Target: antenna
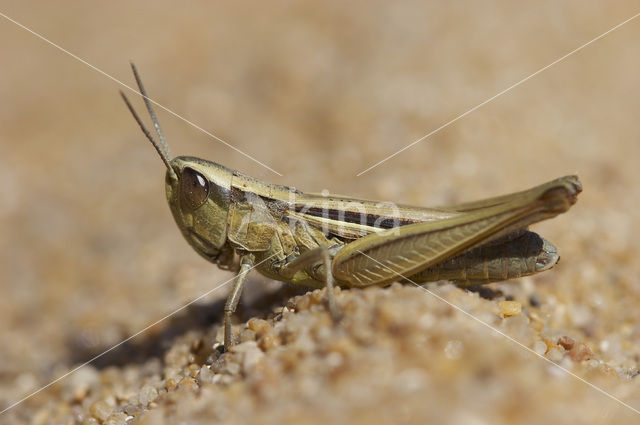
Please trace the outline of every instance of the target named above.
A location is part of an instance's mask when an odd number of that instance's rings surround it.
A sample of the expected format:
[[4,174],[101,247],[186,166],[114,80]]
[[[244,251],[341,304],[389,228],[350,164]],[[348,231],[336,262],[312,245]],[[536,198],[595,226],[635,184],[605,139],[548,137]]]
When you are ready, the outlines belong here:
[[152,107],[150,100],[145,90],[134,63],[130,62],[131,67],[138,86],[141,94],[143,98],[148,111],[153,122],[160,141],[168,158],[172,157],[167,143],[154,110]]
[[169,148],[149,99],[143,86],[134,64],[131,61],[131,66],[137,83],[148,110],[161,143],[160,145],[146,128],[126,95],[121,90],[120,93],[123,99],[134,118],[147,138],[152,144],[165,164],[172,180],[178,180],[177,176],[170,164],[170,153]]

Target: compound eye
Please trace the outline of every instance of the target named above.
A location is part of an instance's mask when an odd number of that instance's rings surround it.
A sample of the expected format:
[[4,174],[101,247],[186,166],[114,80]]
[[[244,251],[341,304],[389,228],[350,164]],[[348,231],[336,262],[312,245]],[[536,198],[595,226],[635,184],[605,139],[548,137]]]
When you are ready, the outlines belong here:
[[209,183],[204,176],[191,168],[185,167],[182,172],[181,187],[181,197],[183,205],[192,210],[194,210],[203,204],[207,198],[209,193]]

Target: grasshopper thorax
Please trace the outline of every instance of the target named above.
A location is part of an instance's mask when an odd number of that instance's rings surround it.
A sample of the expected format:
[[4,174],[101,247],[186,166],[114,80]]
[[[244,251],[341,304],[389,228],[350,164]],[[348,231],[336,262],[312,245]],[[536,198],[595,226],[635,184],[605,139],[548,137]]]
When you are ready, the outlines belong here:
[[170,161],[171,171],[167,169],[166,180],[166,190],[167,200],[175,220],[182,233],[191,246],[202,256],[210,261],[215,262],[227,240],[227,221],[230,204],[230,194],[233,171],[216,163],[193,157],[176,157]]

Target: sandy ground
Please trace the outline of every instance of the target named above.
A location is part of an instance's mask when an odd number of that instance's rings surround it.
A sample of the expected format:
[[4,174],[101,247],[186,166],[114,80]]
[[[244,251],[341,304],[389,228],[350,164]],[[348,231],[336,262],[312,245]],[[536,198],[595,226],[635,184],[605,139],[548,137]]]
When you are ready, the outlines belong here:
[[[314,2],[226,3],[194,2],[182,9],[167,1],[82,3],[66,1],[31,6],[25,1],[2,5],[1,11],[123,82],[132,84],[128,60],[136,61],[152,98],[282,174],[276,174],[164,111],[158,112],[174,154],[196,154],[268,181],[317,192],[322,190],[419,205],[435,205],[475,199],[523,189],[562,175],[578,173],[585,189],[571,212],[534,228],[559,246],[563,260],[552,272],[491,287],[497,292],[487,298],[445,284],[428,287],[442,299],[413,286],[339,292],[337,301],[347,315],[339,327],[332,327],[318,293],[301,294],[253,275],[234,328],[244,341],[222,358],[212,347],[220,338],[220,312],[227,288],[221,288],[0,415],[1,424],[244,423],[516,423],[638,423],[640,340],[640,241],[640,166],[640,95],[640,20],[629,23],[358,178],[356,174],[639,12],[636,2],[502,2]],[[13,403],[233,277],[200,259],[182,239],[165,204],[162,164],[118,97],[119,85],[6,20],[0,19],[3,58],[0,92],[0,410]],[[505,318],[502,301],[509,299],[522,306],[521,314]],[[500,331],[502,335],[455,309],[443,299]]]

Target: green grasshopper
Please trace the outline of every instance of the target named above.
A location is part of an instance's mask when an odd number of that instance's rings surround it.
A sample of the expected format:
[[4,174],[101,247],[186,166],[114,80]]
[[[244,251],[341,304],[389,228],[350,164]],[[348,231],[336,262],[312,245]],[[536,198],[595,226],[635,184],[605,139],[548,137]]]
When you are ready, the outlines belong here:
[[525,191],[458,205],[430,208],[414,207],[354,198],[305,193],[289,187],[263,182],[213,162],[194,157],[183,156],[172,158],[157,118],[133,63],[134,76],[156,130],[159,142],[149,132],[125,95],[120,93],[139,126],[158,152],[167,169],[165,181],[167,199],[174,218],[185,239],[202,257],[224,269],[238,273],[224,309],[224,351],[232,345],[231,320],[239,301],[248,272],[254,268],[269,278],[315,288],[325,288],[329,311],[335,320],[340,316],[334,297],[334,285],[346,288],[388,285],[397,280],[416,283],[449,280],[462,287],[521,277],[550,269],[560,258],[553,244],[526,229],[531,224],[564,213],[574,204],[582,188],[578,176],[565,176]]

